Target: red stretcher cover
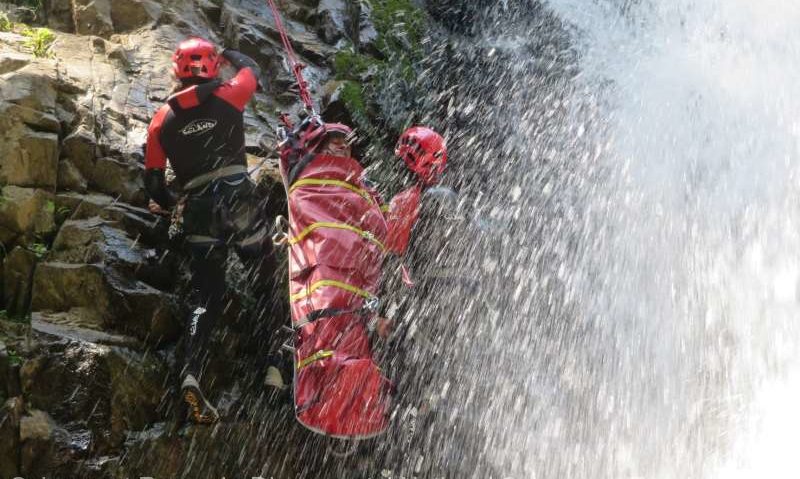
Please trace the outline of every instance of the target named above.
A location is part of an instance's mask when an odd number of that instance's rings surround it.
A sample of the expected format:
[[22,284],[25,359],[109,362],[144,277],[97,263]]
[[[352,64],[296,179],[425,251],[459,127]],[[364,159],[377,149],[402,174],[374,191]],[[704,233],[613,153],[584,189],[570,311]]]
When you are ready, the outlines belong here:
[[[374,360],[367,328],[370,317],[363,309],[366,302],[377,295],[381,279],[387,229],[377,194],[364,183],[362,166],[352,158],[317,154],[291,184],[287,185],[289,217],[289,277],[291,310],[294,329],[294,397],[297,420],[306,427],[316,432],[337,438],[367,438],[384,432],[387,428],[390,403],[390,384]],[[285,159],[281,165],[282,178],[287,179]]]

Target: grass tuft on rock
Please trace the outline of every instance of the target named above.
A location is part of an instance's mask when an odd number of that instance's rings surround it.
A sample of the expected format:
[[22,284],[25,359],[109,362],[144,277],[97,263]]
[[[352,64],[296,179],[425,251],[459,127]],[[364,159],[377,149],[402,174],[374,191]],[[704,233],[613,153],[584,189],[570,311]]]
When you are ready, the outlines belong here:
[[0,12],[0,32],[8,32],[12,31],[14,27],[14,23],[10,21],[8,15],[4,12]]
[[56,39],[56,35],[48,28],[28,28],[22,33],[27,38],[24,45],[31,50],[32,54],[36,57],[43,58],[49,58],[53,56],[51,49]]
[[8,349],[7,353],[8,355],[8,359],[10,364],[15,366],[17,365],[21,365],[23,362],[23,358],[13,349]]
[[49,252],[49,248],[46,244],[37,242],[38,243],[34,243],[27,247],[27,249],[35,254],[37,258],[41,259]]

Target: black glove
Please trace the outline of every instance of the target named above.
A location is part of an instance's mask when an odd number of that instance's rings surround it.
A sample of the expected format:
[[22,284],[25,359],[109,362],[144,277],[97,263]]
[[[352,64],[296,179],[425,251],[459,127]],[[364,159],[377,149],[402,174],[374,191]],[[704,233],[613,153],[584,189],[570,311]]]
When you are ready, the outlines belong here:
[[167,187],[165,179],[165,173],[163,169],[147,169],[144,174],[144,182],[145,188],[151,199],[157,203],[162,209],[169,209],[176,204],[177,200]]
[[248,56],[238,51],[230,49],[224,49],[222,55],[237,71],[246,68],[250,68],[257,80],[259,90],[263,90],[263,83],[261,79],[262,71],[256,62]]

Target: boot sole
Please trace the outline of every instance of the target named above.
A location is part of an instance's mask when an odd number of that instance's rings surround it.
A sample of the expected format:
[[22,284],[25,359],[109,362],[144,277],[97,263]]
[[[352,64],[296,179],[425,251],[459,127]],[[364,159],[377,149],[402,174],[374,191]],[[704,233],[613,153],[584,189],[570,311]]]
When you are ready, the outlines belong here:
[[193,391],[187,389],[184,393],[184,401],[189,407],[191,416],[194,422],[198,424],[208,425],[216,423],[219,419],[217,414],[202,414],[201,402]]

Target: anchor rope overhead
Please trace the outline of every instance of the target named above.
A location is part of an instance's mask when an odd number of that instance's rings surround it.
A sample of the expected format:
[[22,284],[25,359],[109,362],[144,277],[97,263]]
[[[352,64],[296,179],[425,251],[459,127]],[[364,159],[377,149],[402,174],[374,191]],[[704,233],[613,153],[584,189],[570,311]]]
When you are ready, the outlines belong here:
[[298,61],[290,40],[287,34],[281,18],[280,13],[276,5],[274,0],[267,0],[272,12],[275,23],[285,49],[290,67],[297,81],[299,93],[298,94],[306,109],[310,114],[315,114],[315,112],[311,96],[308,89],[308,85],[302,73],[302,71],[306,66]]

